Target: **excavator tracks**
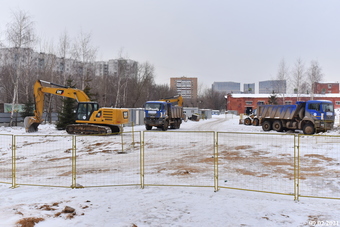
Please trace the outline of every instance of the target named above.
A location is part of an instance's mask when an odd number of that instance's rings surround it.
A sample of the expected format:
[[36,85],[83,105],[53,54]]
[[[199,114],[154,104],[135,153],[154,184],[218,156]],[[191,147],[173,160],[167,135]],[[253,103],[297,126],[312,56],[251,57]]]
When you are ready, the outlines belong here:
[[98,135],[112,134],[112,130],[111,127],[107,126],[96,125],[90,124],[71,124],[66,127],[66,130],[68,134],[73,134],[92,135]]

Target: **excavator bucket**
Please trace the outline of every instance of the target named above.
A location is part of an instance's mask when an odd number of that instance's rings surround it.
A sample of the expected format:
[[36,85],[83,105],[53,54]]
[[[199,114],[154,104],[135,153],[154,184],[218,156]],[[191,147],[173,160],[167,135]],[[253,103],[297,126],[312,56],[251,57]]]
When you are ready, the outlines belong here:
[[24,121],[24,125],[26,132],[34,132],[38,131],[38,126],[40,123],[41,122],[37,122],[35,117],[33,116],[28,116],[26,117],[25,117]]

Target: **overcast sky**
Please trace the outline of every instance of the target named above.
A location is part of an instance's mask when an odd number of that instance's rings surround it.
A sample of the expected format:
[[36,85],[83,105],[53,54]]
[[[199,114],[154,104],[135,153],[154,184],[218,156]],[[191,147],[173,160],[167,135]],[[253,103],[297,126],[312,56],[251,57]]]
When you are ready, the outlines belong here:
[[107,60],[117,58],[122,49],[123,56],[142,63],[147,61],[155,66],[156,74],[156,82],[161,84],[169,83],[170,77],[197,77],[200,84],[204,84],[209,88],[213,82],[230,81],[244,83],[257,83],[262,80],[275,79],[280,61],[284,59],[287,65],[292,68],[299,57],[305,64],[306,69],[312,60],[318,61],[324,73],[324,82],[338,82],[340,75],[340,0],[332,0],[211,0],[98,0],[94,1],[82,0],[60,0],[56,1],[36,0],[0,0],[0,31],[4,31],[11,18],[12,11],[22,10],[30,14],[35,22],[37,35],[42,39],[57,44],[60,35],[66,30],[71,37],[76,37],[81,31],[92,34],[92,45],[98,48],[97,60]]

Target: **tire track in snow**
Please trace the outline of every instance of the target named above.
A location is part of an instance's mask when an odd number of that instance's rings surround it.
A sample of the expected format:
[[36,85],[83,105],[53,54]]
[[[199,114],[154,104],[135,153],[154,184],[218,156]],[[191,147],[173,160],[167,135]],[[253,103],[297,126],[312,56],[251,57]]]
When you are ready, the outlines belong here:
[[217,119],[205,120],[200,120],[200,124],[197,124],[197,126],[190,129],[190,130],[199,131],[214,131],[219,129],[219,131],[221,127],[219,126],[225,122],[229,120],[230,119],[220,118],[215,118]]

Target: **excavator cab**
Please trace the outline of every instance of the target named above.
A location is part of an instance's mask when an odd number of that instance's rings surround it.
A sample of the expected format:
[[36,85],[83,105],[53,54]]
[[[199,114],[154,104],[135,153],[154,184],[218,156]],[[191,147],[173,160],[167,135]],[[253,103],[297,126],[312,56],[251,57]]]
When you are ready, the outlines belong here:
[[79,102],[78,105],[76,113],[76,120],[80,120],[84,121],[89,120],[93,112],[99,110],[99,106],[98,103],[94,102]]

